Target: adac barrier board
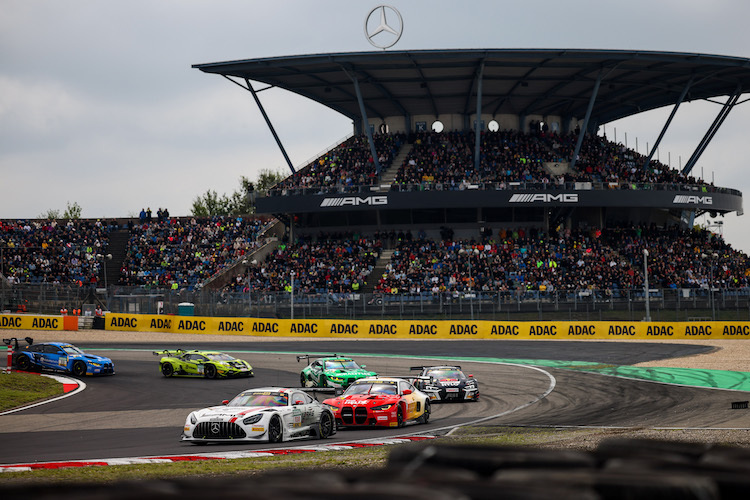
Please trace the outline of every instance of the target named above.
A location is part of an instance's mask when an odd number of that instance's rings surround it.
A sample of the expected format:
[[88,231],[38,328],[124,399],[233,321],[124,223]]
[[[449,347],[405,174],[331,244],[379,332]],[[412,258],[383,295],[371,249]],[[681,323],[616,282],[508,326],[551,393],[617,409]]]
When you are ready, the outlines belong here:
[[75,319],[75,329],[71,325],[67,325],[65,320],[66,316],[18,314],[0,314],[0,328],[6,329],[25,330],[77,330],[77,317],[69,317]]
[[280,337],[337,338],[460,339],[652,339],[664,338],[675,339],[750,339],[750,322],[643,322],[571,321],[549,322],[475,321],[435,321],[421,320],[405,321],[313,319],[296,320],[282,319],[191,317],[110,313],[105,316],[105,326],[107,330],[263,336]]

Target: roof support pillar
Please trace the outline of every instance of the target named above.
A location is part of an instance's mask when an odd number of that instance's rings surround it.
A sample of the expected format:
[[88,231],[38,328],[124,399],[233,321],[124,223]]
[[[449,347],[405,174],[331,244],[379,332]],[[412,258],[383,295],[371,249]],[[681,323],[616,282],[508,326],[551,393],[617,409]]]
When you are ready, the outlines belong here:
[[709,129],[686,164],[682,171],[683,174],[689,174],[696,163],[718,130],[741,95],[742,91],[741,85],[738,85],[733,95],[732,94],[722,108]]
[[369,125],[368,119],[357,77],[355,76],[349,75],[353,82],[362,118],[362,127],[367,136],[370,150],[376,170],[376,174],[380,176],[381,168],[374,143],[371,129]]
[[601,69],[597,77],[589,102],[585,116],[583,126],[580,130],[576,145],[570,165],[571,170],[575,167],[576,160],[580,151],[584,137],[588,130],[588,125],[593,108],[600,86],[603,75],[603,69]]
[[480,164],[481,129],[482,94],[483,90],[483,78],[484,62],[483,60],[478,69],[477,82],[477,102],[475,124],[475,139],[474,162],[474,168],[475,172],[479,170]]
[[693,82],[692,77],[683,90],[678,100],[675,104],[670,114],[648,156],[643,165],[643,170],[647,169],[653,156],[672,121],[679,107],[684,100]]
[[265,121],[284,157],[292,173],[295,175],[296,171],[291,162],[286,151],[277,134],[256,93],[249,80],[245,78],[247,88],[251,93]]

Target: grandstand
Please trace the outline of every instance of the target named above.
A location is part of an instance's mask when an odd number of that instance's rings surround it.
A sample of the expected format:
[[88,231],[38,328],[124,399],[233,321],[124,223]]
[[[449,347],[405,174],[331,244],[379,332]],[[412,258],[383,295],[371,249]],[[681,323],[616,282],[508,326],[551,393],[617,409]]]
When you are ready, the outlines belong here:
[[[106,224],[87,241],[69,243],[95,249],[53,268],[38,262],[42,251],[36,233],[47,223],[7,221],[3,230],[5,303],[20,303],[20,283],[89,284],[111,310],[154,312],[157,302],[174,311],[178,302],[191,300],[202,314],[297,316],[497,317],[592,314],[623,319],[641,319],[646,305],[677,319],[722,315],[747,320],[750,313],[750,261],[712,232],[694,227],[696,215],[742,213],[742,193],[729,187],[716,186],[691,174],[705,149],[750,82],[748,59],[684,53],[575,50],[492,50],[487,49],[325,54],[197,64],[197,70],[222,76],[249,90],[267,117],[251,81],[285,89],[314,100],[349,117],[354,125],[352,135],[308,164],[294,167],[277,137],[291,174],[266,193],[254,193],[258,218],[196,220],[182,217],[146,224],[124,220]],[[675,169],[653,157],[682,102],[722,98],[724,105],[685,165]],[[650,151],[643,155],[601,132],[602,124],[665,105],[674,109]],[[16,232],[31,238],[14,242]]]

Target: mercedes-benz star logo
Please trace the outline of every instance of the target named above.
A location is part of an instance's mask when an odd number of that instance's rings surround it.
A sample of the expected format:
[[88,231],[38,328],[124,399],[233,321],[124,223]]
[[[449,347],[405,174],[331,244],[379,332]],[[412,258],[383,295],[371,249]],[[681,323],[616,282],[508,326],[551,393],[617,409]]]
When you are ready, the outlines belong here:
[[217,423],[213,423],[210,428],[212,434],[219,434],[220,430],[220,425]]
[[[371,10],[366,19],[364,28],[367,39],[374,47],[385,49],[393,46],[398,42],[403,32],[403,21],[400,12],[391,6],[381,5]],[[388,23],[386,14],[386,10],[390,11],[390,17],[392,24]],[[379,12],[379,24],[374,13]]]

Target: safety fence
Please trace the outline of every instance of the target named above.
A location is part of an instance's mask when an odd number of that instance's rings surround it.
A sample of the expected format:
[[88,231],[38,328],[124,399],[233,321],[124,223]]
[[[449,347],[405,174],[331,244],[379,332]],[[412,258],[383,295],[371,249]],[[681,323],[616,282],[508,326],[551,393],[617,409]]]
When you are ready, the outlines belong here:
[[439,319],[527,320],[690,321],[712,320],[733,321],[750,321],[750,288],[734,289],[730,288],[650,289],[647,297],[643,289],[595,289],[543,291],[529,290],[428,293],[401,293],[393,295],[377,293],[322,293],[311,294],[280,292],[233,292],[204,290],[174,290],[137,287],[111,287],[104,289],[48,284],[14,284],[0,283],[0,312],[26,312],[40,314],[58,314],[63,309],[72,310],[88,303],[110,312],[140,314],[178,314],[181,304],[189,305],[194,314],[199,316],[281,318],[414,319],[418,318]]

